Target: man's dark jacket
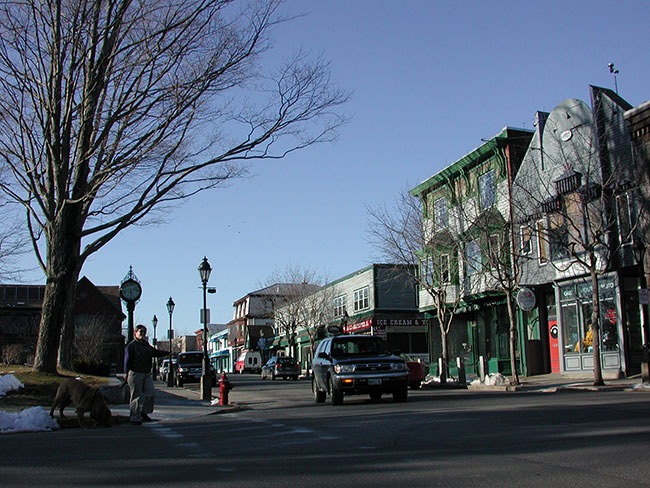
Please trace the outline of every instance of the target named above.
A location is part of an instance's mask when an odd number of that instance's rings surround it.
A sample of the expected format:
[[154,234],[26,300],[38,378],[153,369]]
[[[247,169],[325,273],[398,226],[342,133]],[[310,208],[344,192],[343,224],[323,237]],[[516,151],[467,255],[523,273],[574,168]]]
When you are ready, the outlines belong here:
[[126,375],[130,371],[141,373],[147,373],[151,372],[153,357],[160,357],[169,355],[169,352],[157,349],[152,346],[145,340],[140,340],[134,339],[126,346],[124,362],[124,371]]

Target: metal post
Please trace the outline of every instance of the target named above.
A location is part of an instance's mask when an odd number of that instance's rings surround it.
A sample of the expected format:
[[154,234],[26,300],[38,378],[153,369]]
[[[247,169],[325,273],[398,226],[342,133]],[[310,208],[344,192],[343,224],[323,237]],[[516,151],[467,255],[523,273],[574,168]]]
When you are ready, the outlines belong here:
[[174,372],[173,368],[172,345],[173,336],[172,319],[173,310],[175,305],[171,297],[167,303],[167,306],[169,314],[169,354],[169,366],[167,378],[167,386],[170,387],[174,386],[173,380]]
[[198,269],[201,278],[203,290],[203,309],[201,314],[201,318],[203,323],[203,335],[202,339],[203,343],[203,356],[201,382],[201,397],[203,401],[211,401],[212,397],[211,391],[212,387],[212,380],[210,374],[210,366],[207,347],[208,337],[208,321],[209,323],[207,305],[207,284],[212,270],[208,262],[207,257],[204,257]]

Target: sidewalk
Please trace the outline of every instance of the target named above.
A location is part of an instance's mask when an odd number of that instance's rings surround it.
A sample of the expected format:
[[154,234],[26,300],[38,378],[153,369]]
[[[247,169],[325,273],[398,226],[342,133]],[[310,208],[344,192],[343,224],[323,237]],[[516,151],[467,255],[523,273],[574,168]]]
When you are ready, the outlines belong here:
[[[230,412],[241,410],[240,406],[231,402],[228,406],[211,405],[209,402],[201,400],[200,391],[187,388],[177,387],[169,387],[164,383],[160,381],[153,381],[156,388],[154,410],[151,417],[157,420],[170,420],[182,418],[188,418]],[[109,407],[114,415],[129,417],[129,405],[110,405]],[[109,379],[109,385],[119,385],[122,380],[112,375]],[[212,395],[215,402],[218,397],[218,387],[212,389]]]
[[557,373],[551,373],[549,374],[539,375],[527,377],[520,377],[520,385],[499,385],[495,386],[483,385],[468,385],[468,389],[475,391],[537,391],[550,393],[561,391],[581,390],[586,391],[629,391],[650,392],[650,385],[642,383],[640,375],[627,378],[604,379],[605,386],[593,386],[593,375],[573,375]]

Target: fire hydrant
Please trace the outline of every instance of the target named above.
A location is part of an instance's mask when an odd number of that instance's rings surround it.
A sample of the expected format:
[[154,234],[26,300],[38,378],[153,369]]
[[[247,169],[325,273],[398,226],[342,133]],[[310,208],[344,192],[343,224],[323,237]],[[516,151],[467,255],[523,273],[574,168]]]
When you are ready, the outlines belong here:
[[234,387],[229,380],[224,372],[219,380],[219,405],[228,405],[228,395],[229,391]]

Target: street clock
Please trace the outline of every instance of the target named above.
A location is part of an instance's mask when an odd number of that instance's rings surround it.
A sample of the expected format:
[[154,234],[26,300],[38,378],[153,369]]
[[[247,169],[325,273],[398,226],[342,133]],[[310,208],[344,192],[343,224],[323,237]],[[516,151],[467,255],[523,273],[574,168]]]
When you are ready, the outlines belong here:
[[126,280],[121,284],[120,289],[120,295],[123,300],[127,302],[136,302],[141,296],[142,292],[142,288],[140,284],[132,278]]

